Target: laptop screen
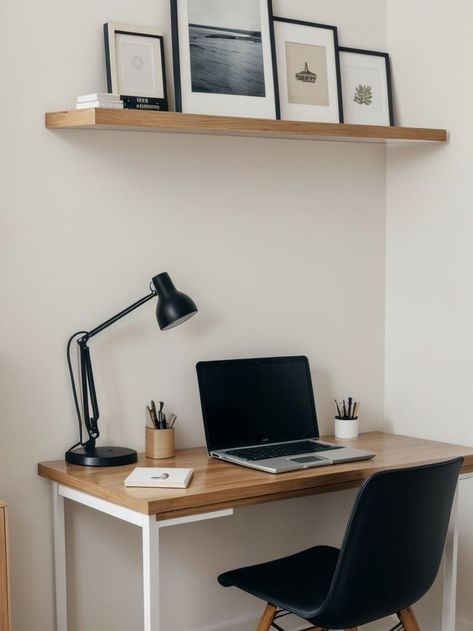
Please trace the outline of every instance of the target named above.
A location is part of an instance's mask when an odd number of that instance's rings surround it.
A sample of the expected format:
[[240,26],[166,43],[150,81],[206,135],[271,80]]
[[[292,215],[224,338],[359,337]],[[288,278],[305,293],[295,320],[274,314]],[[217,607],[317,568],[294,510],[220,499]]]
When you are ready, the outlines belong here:
[[228,448],[318,437],[316,413],[308,359],[302,356],[295,357],[231,360],[200,362],[196,365],[208,451]]

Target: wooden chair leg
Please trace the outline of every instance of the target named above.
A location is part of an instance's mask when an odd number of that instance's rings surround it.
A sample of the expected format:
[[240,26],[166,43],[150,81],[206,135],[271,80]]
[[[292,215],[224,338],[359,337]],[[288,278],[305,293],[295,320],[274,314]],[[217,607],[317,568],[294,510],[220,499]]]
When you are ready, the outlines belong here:
[[256,631],[269,631],[274,618],[277,611],[276,607],[269,604],[267,604],[266,608],[260,620]]
[[405,631],[420,631],[420,628],[418,624],[414,614],[411,608],[406,608],[408,609],[403,610],[397,614],[400,620],[403,625]]

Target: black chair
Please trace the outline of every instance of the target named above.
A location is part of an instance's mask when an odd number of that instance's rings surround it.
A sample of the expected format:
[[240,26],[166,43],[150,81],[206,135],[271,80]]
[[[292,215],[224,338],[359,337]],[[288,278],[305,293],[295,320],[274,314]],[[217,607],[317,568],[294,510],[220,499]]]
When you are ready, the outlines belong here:
[[333,629],[355,631],[357,627],[396,613],[406,631],[418,631],[419,627],[410,607],[428,591],[435,580],[441,561],[454,496],[463,459],[459,458],[448,462],[376,473],[364,483],[357,496],[347,528],[341,549],[327,546],[318,546],[285,558],[224,573],[218,579],[222,586],[235,586],[267,602],[267,606],[256,631],[268,631],[271,627],[283,631],[275,621],[290,612],[310,622],[315,630]]

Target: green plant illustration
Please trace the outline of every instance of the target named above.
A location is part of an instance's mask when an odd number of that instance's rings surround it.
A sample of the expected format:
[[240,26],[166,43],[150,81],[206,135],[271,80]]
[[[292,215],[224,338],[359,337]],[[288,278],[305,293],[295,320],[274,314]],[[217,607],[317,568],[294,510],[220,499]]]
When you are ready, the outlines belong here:
[[355,102],[361,105],[365,105],[370,106],[373,101],[373,94],[371,86],[365,86],[360,84],[356,87],[354,101]]

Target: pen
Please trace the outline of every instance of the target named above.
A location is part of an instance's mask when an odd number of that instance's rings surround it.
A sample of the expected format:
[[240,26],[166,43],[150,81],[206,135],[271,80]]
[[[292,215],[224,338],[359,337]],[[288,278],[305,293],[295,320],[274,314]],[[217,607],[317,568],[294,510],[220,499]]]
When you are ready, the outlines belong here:
[[158,417],[156,409],[156,406],[154,400],[152,400],[151,403],[151,407],[153,412],[153,416],[156,422],[157,422]]
[[147,407],[148,420],[150,421],[152,426],[155,426],[153,419],[152,412],[151,408],[147,405],[146,407]]
[[348,409],[347,416],[350,420],[352,417],[351,413],[352,405],[352,401],[353,401],[352,397],[349,397],[348,400]]
[[165,425],[163,419],[163,413],[162,411],[164,406],[164,402],[162,401],[160,401],[160,407],[158,413],[158,419],[159,429],[165,429]]
[[337,400],[334,400],[336,407],[337,411],[337,415],[339,419],[341,416],[341,414],[339,406]]
[[151,415],[153,423],[156,429],[159,429],[158,419],[157,416],[155,403],[152,399],[151,404]]

